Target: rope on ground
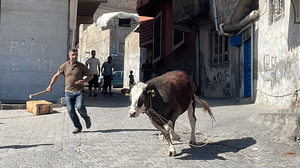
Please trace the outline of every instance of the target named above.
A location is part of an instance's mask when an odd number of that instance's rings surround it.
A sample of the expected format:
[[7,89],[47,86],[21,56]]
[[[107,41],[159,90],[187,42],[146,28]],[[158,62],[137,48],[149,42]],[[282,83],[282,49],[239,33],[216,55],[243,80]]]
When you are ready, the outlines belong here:
[[[151,112],[157,116],[161,121],[161,122],[165,123],[163,124],[168,126],[167,130],[169,131],[177,137],[179,137],[176,133],[174,129],[170,127],[168,123],[167,124],[167,119],[166,119],[162,116],[158,114],[151,108],[147,110],[147,112]],[[211,130],[210,140],[209,140],[205,143],[202,145],[196,145],[189,143],[188,144],[193,147],[203,147],[207,145],[212,139],[213,133],[213,120],[210,121],[212,121],[212,125]]]

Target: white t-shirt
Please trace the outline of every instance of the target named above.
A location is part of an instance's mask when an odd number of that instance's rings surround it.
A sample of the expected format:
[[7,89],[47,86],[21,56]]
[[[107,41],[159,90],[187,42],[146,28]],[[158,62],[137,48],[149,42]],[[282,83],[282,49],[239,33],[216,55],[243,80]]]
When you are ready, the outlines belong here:
[[86,61],[86,65],[87,63],[89,66],[89,70],[94,74],[98,74],[98,64],[100,67],[100,63],[99,59],[95,58],[90,58]]

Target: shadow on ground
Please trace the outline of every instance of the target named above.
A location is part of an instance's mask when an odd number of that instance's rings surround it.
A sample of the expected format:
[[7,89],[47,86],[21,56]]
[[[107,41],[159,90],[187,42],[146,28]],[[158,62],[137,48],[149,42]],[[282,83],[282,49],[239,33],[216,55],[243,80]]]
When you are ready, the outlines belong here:
[[218,155],[220,154],[224,154],[224,155],[229,152],[237,153],[241,150],[256,144],[256,140],[250,137],[245,137],[247,138],[237,139],[233,139],[225,140],[208,144],[206,146],[202,147],[190,147],[192,148],[183,149],[180,153],[176,155],[176,159],[187,160],[213,160],[217,159],[222,160],[226,160],[226,158]]
[[87,133],[92,133],[96,132],[105,133],[122,132],[137,132],[152,131],[158,131],[155,129],[111,129],[107,130],[103,130],[89,131],[81,131]]
[[119,89],[112,89],[113,95],[108,95],[110,94],[103,95],[99,90],[96,97],[88,97],[88,91],[86,92],[85,99],[85,106],[88,107],[100,107],[109,108],[128,107],[130,104],[130,98],[121,94]]
[[42,146],[55,145],[53,144],[39,144],[35,145],[12,145],[4,146],[0,146],[0,149],[10,148],[15,149],[32,148],[33,147]]

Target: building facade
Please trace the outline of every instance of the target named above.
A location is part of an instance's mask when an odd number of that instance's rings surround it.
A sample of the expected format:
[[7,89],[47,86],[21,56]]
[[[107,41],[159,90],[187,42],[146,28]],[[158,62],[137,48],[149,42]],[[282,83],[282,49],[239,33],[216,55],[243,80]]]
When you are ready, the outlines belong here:
[[184,71],[191,76],[193,80],[196,80],[197,78],[195,69],[197,62],[195,55],[195,41],[194,43],[195,36],[193,33],[180,31],[174,28],[173,21],[174,16],[173,11],[173,1],[161,0],[162,1],[154,0],[137,0],[137,11],[140,16],[144,17],[148,17],[149,19],[140,22],[140,47],[147,48],[147,56],[149,57],[155,68],[154,72],[157,75],[161,75],[166,72],[173,70],[179,69]]
[[[226,97],[242,101],[254,102],[262,106],[282,109],[283,108],[297,108],[299,105],[298,97],[299,83],[299,77],[296,75],[299,70],[299,12],[300,14],[299,1],[271,0],[264,1],[232,0],[179,0],[167,1],[145,0],[137,2],[137,10],[140,15],[152,16],[155,20],[150,24],[155,29],[149,44],[149,48],[159,46],[162,59],[171,55],[170,59],[163,59],[169,63],[177,59],[176,55],[170,53],[177,53],[175,49],[169,53],[164,52],[170,43],[166,44],[166,39],[173,37],[164,35],[166,31],[171,32],[176,30],[184,34],[191,33],[194,35],[194,54],[196,65],[192,65],[196,73],[194,80],[199,89],[201,95],[209,97]],[[183,51],[186,58],[192,51]],[[142,36],[145,33],[141,32],[141,43],[146,38]],[[155,37],[159,37],[158,44],[155,44]],[[164,71],[164,68],[160,67],[156,71]],[[159,29],[155,30],[156,24],[160,24]],[[155,8],[155,10],[149,10],[149,7]],[[161,21],[154,21],[159,17]],[[177,70],[183,67],[176,66]],[[157,35],[156,31],[162,33]],[[154,57],[154,64],[157,64]],[[170,21],[172,17],[173,22]]]
[[[0,23],[0,101],[10,103],[22,103],[28,100],[29,94],[35,93],[46,89],[50,82],[51,78],[56,72],[60,65],[68,59],[68,49],[75,43],[76,27],[79,18],[83,19],[82,14],[87,20],[89,15],[88,13],[95,12],[100,3],[105,1],[97,0],[92,2],[85,0],[47,0],[43,1],[37,0],[26,1],[22,0],[0,0],[0,14],[1,18]],[[64,88],[64,79],[61,77],[54,87],[52,92],[41,95],[33,99],[44,99],[49,101],[56,102],[59,98],[63,96]],[[93,14],[89,17],[93,18]],[[93,12],[94,5],[96,6]]]
[[299,95],[300,82],[298,73],[300,69],[299,61],[300,57],[300,2],[295,0],[280,0],[274,1],[268,0],[270,1],[259,1],[260,17],[255,26],[255,33],[257,33],[255,44],[256,48],[255,53],[257,64],[257,72],[255,73],[257,76],[257,92],[256,103],[266,107],[285,108],[299,108]]

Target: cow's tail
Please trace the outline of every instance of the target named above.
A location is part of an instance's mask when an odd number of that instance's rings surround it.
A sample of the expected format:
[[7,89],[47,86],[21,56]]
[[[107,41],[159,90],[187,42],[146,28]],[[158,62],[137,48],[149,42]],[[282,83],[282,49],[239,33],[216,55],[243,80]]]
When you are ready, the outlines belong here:
[[211,118],[212,119],[215,121],[215,119],[208,104],[205,100],[198,98],[194,93],[194,99],[202,105],[204,110],[207,111]]

